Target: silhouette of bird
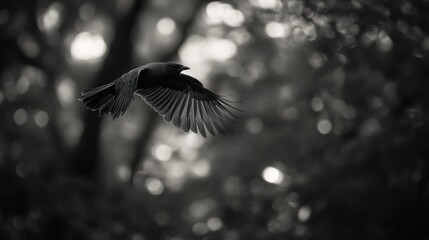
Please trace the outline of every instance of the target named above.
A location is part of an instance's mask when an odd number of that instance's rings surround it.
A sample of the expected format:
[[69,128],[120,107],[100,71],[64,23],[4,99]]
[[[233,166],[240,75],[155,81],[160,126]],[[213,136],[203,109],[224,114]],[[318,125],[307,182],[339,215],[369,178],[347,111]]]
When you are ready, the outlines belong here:
[[200,81],[188,75],[180,73],[189,68],[178,63],[169,62],[165,63],[161,62],[156,62],[144,65],[131,70],[110,83],[82,92],[82,96],[79,100],[85,104],[87,109],[94,111],[98,111],[100,116],[104,114],[111,114],[114,120],[120,117],[126,110],[133,99],[134,94],[143,98],[150,107],[161,115],[167,121],[186,132],[192,131],[206,137],[206,130],[214,136],[216,135],[216,131],[224,135],[230,133],[228,126],[228,120],[239,120],[233,111],[241,111],[238,107],[232,106],[232,102],[216,94],[205,88]]

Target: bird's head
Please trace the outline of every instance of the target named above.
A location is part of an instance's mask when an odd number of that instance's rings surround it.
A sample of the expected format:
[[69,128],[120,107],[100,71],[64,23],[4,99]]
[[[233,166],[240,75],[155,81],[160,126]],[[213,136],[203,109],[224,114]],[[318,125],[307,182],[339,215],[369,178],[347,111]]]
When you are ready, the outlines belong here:
[[178,74],[183,71],[186,70],[190,69],[189,68],[178,63],[170,62],[171,63],[166,63],[166,68],[168,73],[173,74]]

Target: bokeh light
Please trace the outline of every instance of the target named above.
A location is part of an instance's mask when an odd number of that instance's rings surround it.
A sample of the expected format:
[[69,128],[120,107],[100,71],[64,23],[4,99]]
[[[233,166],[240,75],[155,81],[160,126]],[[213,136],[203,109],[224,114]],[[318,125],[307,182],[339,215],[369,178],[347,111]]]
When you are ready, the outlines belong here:
[[164,186],[162,182],[159,179],[151,177],[152,178],[148,178],[145,182],[146,187],[149,192],[154,195],[160,195],[164,190]]
[[[144,1],[133,0],[101,1],[36,1],[26,4],[13,0],[0,7],[0,26],[5,29],[0,47],[5,61],[0,67],[0,107],[5,116],[0,135],[0,183],[2,202],[0,218],[6,227],[6,239],[24,239],[55,235],[48,226],[59,223],[61,238],[128,239],[138,240],[157,239],[329,239],[333,233],[339,239],[368,239],[375,233],[380,240],[389,239],[393,235],[406,239],[427,239],[419,236],[420,220],[404,222],[402,218],[416,212],[423,215],[428,196],[427,187],[426,135],[428,131],[427,82],[429,43],[423,3],[417,1],[329,2],[292,0],[192,1],[175,2],[170,0]],[[231,134],[204,138],[199,134],[184,132],[167,123],[137,96],[119,119],[89,111],[78,100],[82,91],[114,80],[135,67],[157,61],[175,61],[192,68],[183,73],[196,78],[209,90],[230,100],[231,104],[244,110],[237,121],[224,121]],[[356,219],[365,221],[365,232],[356,223]],[[140,81],[146,81],[146,72],[140,72]],[[402,226],[393,232],[387,226],[393,225]],[[197,91],[194,96],[205,98]]]
[[228,39],[223,39],[209,38],[207,44],[208,53],[207,54],[208,57],[218,61],[224,61],[233,57],[237,52],[237,47],[234,42]]
[[232,27],[236,27],[241,26],[244,22],[244,17],[243,13],[239,10],[233,8],[233,6],[227,3],[216,2],[212,2],[207,5],[206,10],[207,15],[209,23],[214,24],[224,23],[227,25]]
[[210,173],[210,163],[206,160],[199,160],[195,162],[194,162],[191,167],[191,171],[195,176],[200,177],[207,177]]
[[324,107],[324,103],[323,100],[317,97],[314,97],[311,101],[311,106],[313,110],[317,112],[322,111]]
[[28,90],[30,86],[30,80],[25,76],[21,76],[18,81],[16,87],[17,93],[22,94],[26,93]]
[[330,121],[326,119],[321,119],[323,120],[318,121],[317,126],[317,130],[318,130],[320,134],[325,135],[331,132],[332,128],[332,125]]
[[209,230],[213,231],[217,231],[221,229],[223,225],[222,220],[220,218],[216,217],[212,217],[207,220],[207,226]]
[[42,111],[37,111],[35,115],[34,116],[34,120],[36,125],[41,128],[46,127],[49,122],[49,116],[45,111],[41,110]]
[[164,144],[161,144],[154,147],[154,155],[158,160],[162,161],[166,161],[170,159],[172,155],[172,151],[170,147],[169,146]]
[[17,125],[22,125],[26,122],[27,118],[27,113],[24,109],[20,108],[21,109],[18,109],[14,112],[13,117],[14,120]]
[[103,56],[106,52],[107,48],[106,44],[102,36],[98,34],[92,34],[88,32],[82,32],[77,34],[74,39],[71,45],[71,49],[70,49],[73,59],[81,61],[90,61],[98,59]]
[[161,18],[157,23],[157,29],[160,34],[165,35],[170,35],[175,31],[176,27],[176,23],[170,18]]
[[301,206],[298,211],[298,218],[301,222],[305,222],[310,218],[311,214],[311,208],[307,206]]
[[284,176],[283,172],[281,171],[277,168],[272,166],[269,166],[265,168],[264,169],[262,172],[262,176],[264,180],[270,183],[275,184],[280,184],[283,182]]
[[62,18],[62,14],[64,7],[61,3],[57,2],[54,2],[41,14],[40,19],[38,24],[40,29],[46,31],[51,31],[56,29],[60,26]]
[[282,6],[282,2],[279,0],[250,0],[250,3],[256,7],[262,8],[263,9],[280,10],[280,9]]
[[75,84],[73,80],[69,78],[62,78],[64,79],[60,80],[57,86],[56,91],[57,96],[60,101],[60,104],[65,107],[71,104],[75,101],[76,101],[75,96]]
[[194,224],[193,228],[192,226],[192,231],[197,235],[203,235],[207,234],[208,231],[207,226],[205,223],[200,223],[202,222]]
[[131,177],[131,172],[129,167],[124,165],[122,165],[117,168],[117,173],[120,179],[125,182],[126,181],[128,181]]
[[282,24],[278,22],[270,22],[266,24],[265,31],[268,36],[272,38],[280,38],[287,37],[290,33],[290,32],[289,28],[287,28]]

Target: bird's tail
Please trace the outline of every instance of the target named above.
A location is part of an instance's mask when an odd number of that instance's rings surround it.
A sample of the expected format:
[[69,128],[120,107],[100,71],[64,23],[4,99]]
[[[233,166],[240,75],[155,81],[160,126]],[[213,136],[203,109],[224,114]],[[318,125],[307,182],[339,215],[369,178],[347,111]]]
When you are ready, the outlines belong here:
[[104,85],[82,92],[82,96],[79,100],[85,104],[87,108],[93,111],[98,111],[100,116],[104,114],[111,114],[113,119],[116,119],[123,114],[129,105],[133,97],[133,90],[128,88],[125,83],[117,93],[115,90],[115,81],[111,82],[111,83]]

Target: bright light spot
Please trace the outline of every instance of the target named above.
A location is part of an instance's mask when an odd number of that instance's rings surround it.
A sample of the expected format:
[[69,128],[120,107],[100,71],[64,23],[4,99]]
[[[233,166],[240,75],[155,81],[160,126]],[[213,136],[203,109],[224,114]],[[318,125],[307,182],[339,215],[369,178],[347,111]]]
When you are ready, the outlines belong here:
[[13,116],[14,120],[17,125],[22,125],[26,122],[27,118],[27,112],[23,109],[19,108],[21,109],[19,109],[15,111]]
[[262,175],[263,179],[268,182],[274,184],[281,184],[284,178],[284,174],[278,169],[274,167],[270,166],[268,167],[267,167],[263,170]]
[[282,2],[279,0],[250,0],[250,3],[254,6],[265,9],[269,9],[278,10],[282,7]]
[[192,231],[197,235],[205,235],[208,231],[206,224],[202,223],[197,223],[192,227]]
[[199,160],[201,161],[197,161],[193,164],[191,169],[192,173],[199,177],[206,177],[209,175],[210,171],[210,163],[206,160]]
[[213,23],[219,23],[223,21],[223,16],[226,10],[231,9],[232,9],[232,6],[231,5],[218,2],[212,2],[208,4],[206,8],[206,12],[209,18],[209,21]]
[[286,36],[286,30],[282,24],[278,22],[270,22],[266,25],[265,30],[266,33],[269,37],[274,38],[281,38]]
[[317,97],[314,97],[311,101],[311,106],[314,111],[319,112],[317,111],[322,111],[324,107],[324,103],[322,99]]
[[64,78],[66,79],[61,80],[57,86],[56,90],[57,96],[60,101],[61,105],[65,106],[70,105],[74,100],[75,102],[74,90],[75,92],[75,86],[74,82],[70,79],[68,78]]
[[163,161],[167,161],[171,158],[172,154],[172,151],[170,146],[163,144],[159,144],[161,145],[157,145],[154,149],[154,155],[158,160]]
[[76,60],[86,61],[95,60],[101,57],[106,53],[107,47],[105,42],[102,36],[98,34],[92,34],[88,32],[82,32],[76,35],[71,45],[71,53],[72,57]]
[[16,88],[17,88],[17,92],[20,94],[23,94],[28,91],[30,84],[30,82],[28,78],[24,76],[23,76],[18,80]]
[[202,66],[207,59],[207,53],[206,55],[207,47],[207,43],[206,39],[200,36],[192,35],[194,36],[189,37],[183,46],[180,48],[179,53],[180,58],[182,62],[189,66],[195,66],[200,65]]
[[188,147],[196,149],[197,148],[201,147],[204,143],[204,138],[202,136],[195,134],[189,134],[186,136],[185,143]]
[[224,20],[225,24],[226,24],[232,27],[237,27],[242,25],[245,19],[244,20],[244,16],[241,11],[233,9],[232,9],[225,14]]
[[246,129],[251,133],[255,134],[259,133],[263,130],[264,126],[263,121],[257,118],[252,118],[246,122]]
[[222,228],[223,224],[221,219],[217,217],[212,217],[208,219],[207,224],[209,230],[213,231],[217,231]]
[[41,128],[45,127],[48,123],[49,122],[49,118],[48,114],[44,111],[38,111],[34,116],[34,120],[37,126]]
[[151,194],[156,195],[157,195],[161,194],[164,190],[164,186],[162,182],[158,179],[156,178],[148,178],[145,183],[147,189]]
[[213,66],[209,63],[214,60],[222,62],[230,58],[234,57],[237,52],[237,45],[232,40],[228,39],[223,39],[215,37],[207,37],[207,38],[196,35],[193,35],[188,38],[179,51],[179,55],[180,59],[183,63],[192,69],[188,72],[195,77],[200,78],[205,78],[209,75],[212,70]]
[[325,135],[329,133],[332,129],[332,125],[330,121],[326,119],[324,119],[320,120],[317,124],[317,130],[321,133],[319,134]]
[[60,3],[56,2],[52,4],[51,4],[47,10],[43,13],[41,21],[42,25],[40,29],[48,31],[54,30],[59,27],[61,18],[61,12],[63,7]]
[[168,35],[172,34],[175,30],[176,28],[176,24],[172,19],[168,18],[163,18],[159,20],[157,24],[157,29],[160,34],[164,35]]
[[379,42],[379,44],[378,44],[381,50],[386,51],[390,51],[393,47],[393,42],[388,33],[384,31],[380,31],[378,34]]
[[232,27],[237,27],[241,25],[244,21],[244,16],[241,11],[234,9],[230,4],[217,2],[212,2],[207,5],[206,11],[208,18],[209,23],[216,24],[223,22],[228,25]]
[[131,170],[126,166],[122,165],[118,167],[118,171],[117,173],[119,177],[122,181],[128,181],[130,179],[131,175]]
[[311,208],[307,206],[303,206],[299,208],[298,213],[298,218],[301,222],[305,222],[306,221],[310,218],[311,212]]
[[234,42],[228,39],[219,39],[212,38],[208,39],[208,57],[210,57],[215,60],[220,61],[224,61],[231,58],[235,55],[237,51],[237,47]]

